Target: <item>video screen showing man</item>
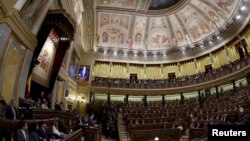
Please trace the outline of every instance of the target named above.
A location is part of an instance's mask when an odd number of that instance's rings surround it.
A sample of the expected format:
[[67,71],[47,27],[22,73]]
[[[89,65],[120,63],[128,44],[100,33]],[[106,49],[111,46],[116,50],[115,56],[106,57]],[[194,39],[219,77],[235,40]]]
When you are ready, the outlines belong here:
[[90,67],[88,66],[80,66],[78,77],[78,80],[81,81],[89,81]]

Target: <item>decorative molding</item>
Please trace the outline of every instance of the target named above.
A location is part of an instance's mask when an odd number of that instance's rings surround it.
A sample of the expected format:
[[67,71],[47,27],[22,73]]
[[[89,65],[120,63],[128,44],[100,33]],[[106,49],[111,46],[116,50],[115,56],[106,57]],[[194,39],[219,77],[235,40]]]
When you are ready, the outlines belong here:
[[26,47],[33,51],[34,51],[37,43],[37,40],[35,36],[30,30],[27,26],[22,20],[17,10],[15,9],[13,9],[5,19],[5,20],[1,22],[6,22],[14,33],[18,36],[24,45]]

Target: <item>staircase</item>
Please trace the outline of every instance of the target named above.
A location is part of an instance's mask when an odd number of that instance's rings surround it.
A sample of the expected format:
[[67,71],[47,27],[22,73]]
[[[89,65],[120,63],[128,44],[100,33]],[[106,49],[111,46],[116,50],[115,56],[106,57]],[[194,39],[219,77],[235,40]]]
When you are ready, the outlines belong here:
[[128,132],[127,133],[126,127],[124,123],[122,113],[119,113],[118,116],[118,125],[119,137],[120,141],[129,141]]

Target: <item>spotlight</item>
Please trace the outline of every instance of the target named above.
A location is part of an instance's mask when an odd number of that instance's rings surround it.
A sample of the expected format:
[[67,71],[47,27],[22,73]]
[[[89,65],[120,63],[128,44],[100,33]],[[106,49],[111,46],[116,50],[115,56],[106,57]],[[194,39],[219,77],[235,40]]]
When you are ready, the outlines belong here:
[[62,37],[59,39],[62,41],[68,41],[69,39],[70,38]]
[[160,138],[156,137],[155,136],[154,141],[159,141],[159,139]]
[[239,20],[241,17],[241,15],[237,15],[236,18],[237,19]]
[[245,11],[246,10],[246,6],[242,6],[240,9],[241,11]]

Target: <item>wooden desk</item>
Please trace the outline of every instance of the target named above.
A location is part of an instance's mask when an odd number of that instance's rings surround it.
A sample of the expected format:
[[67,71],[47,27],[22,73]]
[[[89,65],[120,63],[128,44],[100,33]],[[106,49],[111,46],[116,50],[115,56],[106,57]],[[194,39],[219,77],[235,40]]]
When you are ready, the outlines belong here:
[[99,127],[95,128],[97,127],[93,128],[85,128],[85,141],[101,141],[101,128]]

